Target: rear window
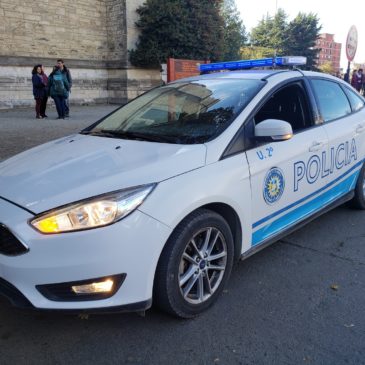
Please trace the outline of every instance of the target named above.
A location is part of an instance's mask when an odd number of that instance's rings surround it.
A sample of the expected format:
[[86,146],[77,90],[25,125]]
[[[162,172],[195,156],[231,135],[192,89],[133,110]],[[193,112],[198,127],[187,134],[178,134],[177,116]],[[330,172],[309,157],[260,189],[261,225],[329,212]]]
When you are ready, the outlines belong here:
[[319,105],[320,110],[322,117],[325,122],[333,120],[339,118],[343,117],[351,113],[351,109],[349,101],[341,87],[338,83],[330,81],[318,79],[312,79],[312,82]]
[[351,106],[353,111],[357,111],[364,107],[364,100],[355,92],[347,88],[345,88],[346,95],[347,95],[350,101]]

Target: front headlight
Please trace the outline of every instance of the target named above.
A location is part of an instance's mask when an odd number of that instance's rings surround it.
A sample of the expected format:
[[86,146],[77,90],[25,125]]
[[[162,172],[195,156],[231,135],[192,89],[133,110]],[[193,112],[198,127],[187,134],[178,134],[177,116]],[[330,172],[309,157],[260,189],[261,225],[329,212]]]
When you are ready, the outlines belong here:
[[31,226],[40,232],[48,234],[53,233],[59,233],[90,229],[105,226],[116,222],[125,217],[136,209],[146,198],[152,191],[156,185],[150,184],[127,189],[103,195],[90,199],[85,200],[56,209],[42,214],[30,221]]

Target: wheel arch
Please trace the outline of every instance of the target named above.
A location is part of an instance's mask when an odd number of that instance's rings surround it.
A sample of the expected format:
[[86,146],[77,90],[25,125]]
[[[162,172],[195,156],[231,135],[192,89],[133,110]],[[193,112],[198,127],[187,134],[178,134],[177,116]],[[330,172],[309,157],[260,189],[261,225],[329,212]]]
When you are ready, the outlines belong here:
[[[179,222],[175,226],[165,244],[167,243],[170,238],[172,234],[182,221],[191,214],[201,209],[207,209],[212,211],[218,214],[224,218],[227,222],[231,230],[233,238],[234,244],[234,260],[238,261],[241,255],[242,249],[242,227],[240,219],[238,214],[234,208],[228,204],[220,202],[215,202],[202,205],[197,207],[181,218]],[[164,249],[164,246],[161,253]]]
[[198,208],[199,209],[201,208],[211,210],[222,216],[227,222],[231,229],[232,234],[235,248],[234,257],[235,261],[238,261],[241,255],[242,247],[242,230],[241,223],[239,217],[237,213],[230,205],[223,203],[211,203]]

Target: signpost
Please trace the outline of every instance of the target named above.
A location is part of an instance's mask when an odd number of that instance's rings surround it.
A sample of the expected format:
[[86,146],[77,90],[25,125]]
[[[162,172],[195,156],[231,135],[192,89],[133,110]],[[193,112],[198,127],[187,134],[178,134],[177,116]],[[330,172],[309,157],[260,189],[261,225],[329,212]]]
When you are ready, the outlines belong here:
[[358,38],[358,33],[356,28],[353,24],[350,29],[347,36],[346,45],[346,54],[348,61],[348,66],[347,71],[345,77],[345,81],[350,82],[350,64],[353,60],[355,56],[357,50]]

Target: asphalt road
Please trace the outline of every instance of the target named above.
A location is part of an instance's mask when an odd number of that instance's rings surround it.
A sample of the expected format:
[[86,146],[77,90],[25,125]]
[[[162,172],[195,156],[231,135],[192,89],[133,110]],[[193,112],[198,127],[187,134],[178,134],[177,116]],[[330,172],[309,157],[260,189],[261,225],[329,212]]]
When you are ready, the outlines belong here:
[[[26,312],[10,307],[5,300],[0,299],[0,364],[187,364],[279,364],[326,364],[330,365],[349,364],[365,364],[365,212],[352,210],[347,207],[340,207],[236,266],[228,286],[220,299],[213,308],[194,320],[176,320],[152,308],[143,318],[135,314],[95,315],[85,319],[75,316]],[[75,132],[91,123],[114,108],[110,106],[72,108],[73,118],[61,122],[54,120],[55,113],[51,110],[49,120],[33,120],[33,110],[0,112],[0,160],[45,141]]]

